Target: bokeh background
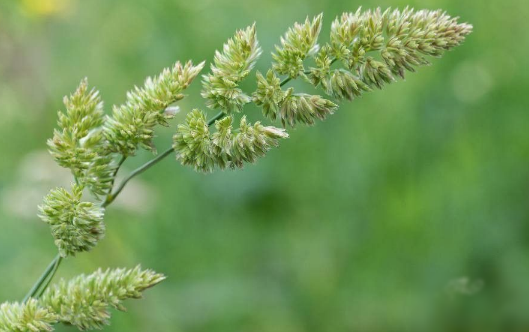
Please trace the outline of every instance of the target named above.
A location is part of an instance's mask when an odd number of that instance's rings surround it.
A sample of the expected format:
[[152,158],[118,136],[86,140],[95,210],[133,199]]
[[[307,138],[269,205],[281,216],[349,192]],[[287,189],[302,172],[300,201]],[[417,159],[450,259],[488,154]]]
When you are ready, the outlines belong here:
[[[402,81],[343,105],[336,114],[313,128],[300,127],[291,131],[291,138],[256,164],[239,171],[226,171],[208,175],[198,174],[169,158],[136,179],[107,211],[107,236],[94,251],[65,261],[57,276],[67,278],[103,267],[132,267],[138,263],[166,274],[169,279],[146,293],[144,300],[127,302],[128,313],[115,312],[107,331],[290,331],[529,331],[529,107],[528,99],[529,3],[525,0],[398,0],[339,1],[335,0],[252,1],[244,0],[119,0],[1,0],[0,13],[0,302],[20,300],[56,252],[47,226],[37,219],[37,205],[51,187],[70,184],[70,174],[56,166],[46,152],[45,140],[50,137],[65,94],[71,93],[84,76],[101,91],[107,110],[124,101],[125,91],[178,60],[211,61],[213,53],[235,30],[257,22],[258,36],[265,52],[256,67],[263,72],[269,67],[273,45],[292,23],[324,11],[325,19],[322,40],[327,41],[331,20],[341,12],[376,7],[442,8],[475,26],[475,31],[462,46]],[[175,127],[193,107],[205,108],[196,81],[171,128],[159,129],[156,143],[161,151],[168,147]],[[122,176],[153,157],[143,151],[125,163]],[[259,118],[259,108],[248,106],[245,111],[252,119]],[[251,78],[245,85],[249,92],[256,84]],[[73,331],[61,326],[58,331]]]

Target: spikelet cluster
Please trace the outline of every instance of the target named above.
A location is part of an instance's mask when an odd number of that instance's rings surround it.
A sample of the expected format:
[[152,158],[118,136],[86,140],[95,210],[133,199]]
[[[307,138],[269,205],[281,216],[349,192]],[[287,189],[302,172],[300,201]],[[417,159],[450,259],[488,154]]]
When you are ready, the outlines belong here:
[[274,120],[276,119],[279,110],[279,106],[284,99],[286,94],[281,88],[280,79],[276,76],[272,70],[268,70],[266,78],[259,72],[257,72],[257,88],[253,95],[253,100],[255,104],[262,107],[264,116]]
[[168,125],[167,121],[174,116],[174,112],[164,112],[171,104],[184,98],[183,91],[188,87],[204,66],[203,62],[195,66],[190,61],[183,65],[178,61],[171,69],[165,68],[160,75],[153,78],[147,78],[143,87],[135,89],[127,93],[127,98],[125,104],[118,106],[114,106],[112,117],[108,117],[104,129],[105,137],[109,142],[109,150],[127,156],[134,155],[138,146],[154,152],[156,151],[153,142],[155,125]]
[[63,188],[57,188],[52,190],[45,196],[43,204],[39,206],[39,217],[50,226],[52,235],[62,257],[74,255],[78,252],[87,251],[94,247],[100,239],[104,236],[105,228],[103,221],[104,209],[91,202],[85,202],[81,201],[82,197],[83,187],[78,185],[72,185],[72,193]]
[[[316,57],[316,67],[311,68],[310,79],[314,85],[321,84],[326,91],[337,98],[352,99],[365,91],[369,91],[375,87],[380,89],[386,84],[395,81],[396,77],[404,77],[406,71],[414,72],[418,66],[429,64],[426,56],[440,57],[446,51],[458,46],[472,30],[472,26],[465,23],[458,23],[456,19],[439,10],[435,11],[407,9],[403,10],[387,10],[383,12],[379,9],[363,11],[359,9],[356,13],[345,13],[334,21],[331,27],[330,44],[326,45],[325,51]],[[347,70],[335,71],[330,70],[328,63],[340,60]]]
[[316,119],[323,120],[329,115],[334,113],[338,106],[334,103],[318,95],[312,95],[301,93],[294,93],[294,89],[290,88],[285,91],[281,89],[280,81],[273,71],[269,70],[265,79],[258,71],[257,76],[257,88],[253,95],[253,100],[258,106],[262,106],[264,116],[272,120],[280,117],[283,126],[289,125],[293,127],[298,123],[303,123],[309,125],[313,125]]
[[179,125],[176,133],[173,138],[176,157],[184,165],[189,165],[202,172],[210,172],[216,168],[224,169],[228,167],[233,168],[241,168],[247,162],[254,163],[258,157],[263,157],[270,148],[278,146],[280,139],[289,137],[285,130],[269,126],[263,126],[259,121],[252,125],[247,122],[246,117],[242,117],[238,130],[233,130],[233,117],[229,116],[215,122],[217,131],[211,135],[205,114],[199,110],[194,110],[187,115],[186,123]]
[[255,24],[245,29],[237,31],[234,37],[230,39],[224,44],[222,52],[216,51],[213,64],[211,66],[211,73],[203,76],[203,85],[202,96],[206,99],[206,103],[209,108],[223,110],[227,115],[235,111],[240,112],[243,106],[251,101],[251,98],[247,95],[239,88],[239,84],[250,72],[261,54],[261,50],[256,35]]
[[304,75],[304,66],[303,62],[307,57],[315,55],[319,51],[318,39],[321,29],[323,15],[321,13],[311,21],[307,18],[303,24],[297,23],[287,31],[285,35],[281,39],[281,46],[276,46],[276,53],[272,54],[274,61],[273,68],[278,74],[287,75],[292,78],[296,78],[301,75]]
[[79,276],[69,281],[62,280],[57,284],[48,289],[39,300],[39,304],[57,315],[60,322],[75,326],[81,330],[101,329],[109,323],[110,314],[109,309],[125,310],[122,302],[127,299],[140,299],[143,291],[157,284],[166,278],[162,275],[150,270],[143,270],[138,266],[133,269],[115,269],[103,271],[100,269],[93,274]]
[[47,142],[50,153],[60,166],[70,169],[79,182],[85,185],[97,196],[106,194],[109,190],[114,170],[112,159],[106,151],[106,142],[102,130],[102,126],[104,122],[103,104],[97,90],[88,90],[88,80],[84,79],[72,95],[64,98],[66,113],[58,112],[58,123],[59,129],[55,129],[53,137]]
[[303,123],[309,125],[313,125],[316,119],[324,120],[328,115],[333,114],[338,107],[337,105],[329,100],[325,99],[318,95],[312,95],[300,93],[295,95],[292,88],[289,88],[283,101],[280,105],[281,107],[279,112],[279,116],[284,127],[287,124],[293,127],[298,123]]
[[25,303],[4,303],[0,305],[0,332],[38,332],[53,331],[53,324],[57,323],[58,319],[57,315],[47,308],[39,306],[38,302],[34,299],[30,299]]
[[[318,96],[311,96],[304,94],[295,94],[292,90],[282,91],[279,79],[275,74],[286,75],[290,78],[302,77],[317,87],[321,86],[326,93],[339,100],[344,99],[351,100],[374,88],[381,88],[386,84],[395,81],[396,77],[404,77],[405,71],[414,71],[417,66],[428,64],[427,56],[439,57],[446,51],[460,44],[472,30],[472,25],[457,22],[457,18],[453,18],[441,11],[416,10],[411,9],[399,10],[387,10],[383,12],[379,9],[374,10],[358,11],[354,13],[345,13],[332,23],[329,43],[319,49],[317,39],[321,26],[321,14],[311,22],[307,19],[304,24],[295,24],[281,40],[281,47],[277,46],[273,65],[274,73],[268,72],[266,78],[258,72],[257,79],[257,89],[253,96],[254,103],[263,107],[263,114],[273,120],[279,117],[283,123],[293,126],[297,123],[313,124],[315,119],[323,119],[337,108],[335,104]],[[305,71],[304,62],[311,55],[315,64]],[[331,66],[337,61],[341,62],[345,68],[332,69]]]

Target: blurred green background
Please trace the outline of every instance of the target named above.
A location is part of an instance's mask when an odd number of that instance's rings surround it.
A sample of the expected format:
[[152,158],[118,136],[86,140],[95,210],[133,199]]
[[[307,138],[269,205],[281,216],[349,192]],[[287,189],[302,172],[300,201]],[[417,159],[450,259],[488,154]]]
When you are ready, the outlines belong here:
[[[529,3],[525,0],[490,1],[484,0],[366,1],[309,0],[280,1],[166,0],[91,1],[69,0],[0,0],[0,302],[20,300],[56,252],[48,228],[35,216],[43,195],[53,186],[67,185],[72,178],[47,155],[45,141],[51,136],[63,95],[71,93],[84,76],[100,90],[108,109],[124,101],[125,91],[178,60],[211,61],[213,53],[237,29],[257,22],[258,37],[265,51],[257,67],[264,72],[271,64],[270,50],[292,23],[324,11],[323,41],[327,40],[332,18],[344,11],[377,7],[442,8],[474,25],[475,31],[464,44],[403,81],[342,106],[336,115],[312,128],[300,127],[290,132],[292,137],[259,162],[240,171],[226,171],[208,175],[198,174],[169,158],[136,179],[107,212],[107,236],[94,251],[65,261],[58,276],[67,278],[103,267],[131,267],[138,263],[168,275],[167,281],[146,293],[144,300],[127,302],[128,313],[115,312],[107,331],[370,331],[529,331],[529,120],[528,107]],[[205,108],[197,81],[180,107],[184,110],[172,123],[172,128],[159,130],[156,142],[160,151],[169,146],[174,128],[193,107]],[[122,176],[153,157],[143,151],[124,165]],[[258,108],[250,106],[244,111],[253,119],[260,117]],[[255,85],[253,78],[245,86],[250,91]]]

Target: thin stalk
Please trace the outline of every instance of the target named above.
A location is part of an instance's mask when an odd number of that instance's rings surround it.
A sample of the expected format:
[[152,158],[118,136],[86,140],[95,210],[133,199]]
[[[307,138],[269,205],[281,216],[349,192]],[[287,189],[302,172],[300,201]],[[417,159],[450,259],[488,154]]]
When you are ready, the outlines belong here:
[[215,122],[216,121],[223,118],[226,114],[223,112],[219,112],[218,114],[213,117],[213,118],[208,121],[208,126],[210,126],[214,124]]
[[54,266],[47,279],[46,283],[44,284],[43,285],[37,295],[37,298],[40,298],[44,292],[45,292],[55,275],[63,259],[62,255],[61,257],[60,255],[59,258],[56,262]]
[[25,303],[26,302],[31,298],[35,296],[42,285],[46,280],[55,268],[58,263],[63,258],[59,255],[57,255],[48,266],[46,269],[24,298],[23,302]]
[[284,79],[280,82],[280,86],[284,86],[286,84],[293,79],[290,77],[288,77]]
[[105,207],[112,203],[124,188],[126,185],[132,178],[148,169],[162,160],[173,152],[173,148],[171,147],[156,157],[145,164],[141,166],[132,172],[128,177],[124,179],[113,194],[108,195],[106,199],[101,206]]
[[105,200],[105,201],[100,205],[104,207],[109,204],[105,204],[110,198],[112,195],[112,191],[114,187],[116,177],[119,170],[127,158],[127,156],[123,155],[118,163],[118,164],[113,174],[113,178],[111,182],[110,189]]

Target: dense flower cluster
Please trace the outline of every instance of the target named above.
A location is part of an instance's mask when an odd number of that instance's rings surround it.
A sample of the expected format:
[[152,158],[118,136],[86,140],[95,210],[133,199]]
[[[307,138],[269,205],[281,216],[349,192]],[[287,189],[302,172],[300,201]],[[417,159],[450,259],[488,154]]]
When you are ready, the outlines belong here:
[[119,153],[125,156],[134,155],[139,146],[148,150],[157,151],[153,145],[154,129],[155,125],[168,125],[167,120],[174,116],[174,112],[165,112],[165,109],[173,103],[184,98],[183,91],[188,87],[204,66],[203,62],[195,66],[190,61],[183,65],[178,61],[171,69],[165,68],[159,76],[152,78],[147,78],[142,88],[135,87],[133,91],[128,92],[125,104],[113,107],[113,116],[107,118],[104,132],[109,144],[110,151]]
[[251,98],[247,95],[239,88],[239,84],[251,71],[262,52],[256,37],[255,24],[243,30],[237,31],[234,37],[224,44],[222,52],[216,51],[214,59],[214,64],[211,65],[211,73],[203,77],[203,85],[202,96],[206,98],[208,107],[214,109],[219,109],[228,114],[236,111],[240,112],[243,106],[251,101]]
[[0,305],[0,332],[38,332],[53,331],[52,325],[58,322],[58,316],[49,309],[39,306],[37,300],[31,299],[25,303],[4,303]]
[[336,104],[318,95],[300,94],[293,94],[293,88],[289,88],[281,105],[279,116],[284,126],[288,123],[290,126],[294,127],[298,122],[310,125],[314,124],[316,119],[324,120],[328,115],[333,114],[338,107]]
[[263,126],[259,121],[252,125],[248,123],[245,116],[241,119],[239,127],[235,133],[232,126],[233,117],[229,116],[215,122],[217,132],[211,135],[205,114],[196,109],[188,114],[185,124],[181,124],[173,138],[177,158],[184,165],[192,165],[197,171],[210,172],[216,168],[223,169],[227,167],[234,168],[241,168],[245,162],[254,163],[258,157],[262,157],[272,147],[278,146],[279,139],[289,137],[285,130],[269,126]]
[[94,247],[100,239],[104,236],[105,228],[103,221],[104,209],[91,202],[81,202],[83,187],[78,185],[73,185],[71,193],[62,188],[53,189],[44,199],[43,205],[39,206],[40,214],[40,218],[46,223],[50,225],[52,235],[54,238],[60,254],[64,257],[83,251],[87,251]]
[[272,70],[268,70],[266,78],[259,72],[257,72],[257,89],[253,95],[253,100],[257,106],[263,106],[263,115],[275,121],[279,110],[279,106],[284,99],[286,94],[281,88],[280,80]]
[[75,326],[81,330],[100,329],[107,324],[110,317],[109,307],[120,310],[125,310],[122,302],[127,299],[140,299],[143,291],[157,284],[166,278],[162,275],[150,270],[143,270],[138,266],[131,270],[117,269],[102,271],[101,269],[90,275],[81,275],[69,281],[62,280],[57,284],[48,289],[39,300],[39,305],[55,313],[60,322]]
[[429,63],[425,56],[439,57],[446,51],[458,46],[472,30],[472,26],[465,23],[458,23],[457,18],[453,18],[440,10],[436,11],[406,9],[402,11],[398,10],[387,10],[383,12],[379,8],[375,10],[359,11],[352,13],[345,13],[332,23],[329,53],[334,59],[339,60],[361,80],[369,86],[381,88],[384,84],[392,82],[395,76],[404,77],[405,71],[415,71],[415,67]]
[[64,97],[64,104],[66,108],[66,113],[58,112],[58,125],[60,129],[54,131],[53,138],[48,140],[48,145],[50,153],[60,166],[71,169],[78,182],[86,185],[95,195],[105,195],[109,188],[114,170],[111,158],[106,151],[106,141],[102,132],[102,126],[104,122],[103,104],[97,90],[88,90],[87,80],[85,78],[80,84],[77,90],[69,97]]
[[321,13],[311,21],[307,18],[304,24],[295,23],[295,25],[286,32],[285,36],[281,38],[281,46],[276,46],[276,53],[272,54],[274,61],[273,68],[278,74],[287,75],[292,78],[296,78],[301,75],[304,75],[304,67],[303,62],[307,57],[315,55],[319,51],[319,46],[317,42],[321,29],[323,15]]
[[[304,77],[315,86],[321,86],[326,93],[337,99],[346,99],[351,100],[374,88],[381,88],[386,84],[395,81],[395,77],[404,77],[405,71],[415,71],[415,67],[429,63],[425,56],[439,57],[446,51],[460,44],[472,30],[472,26],[464,23],[458,23],[456,18],[452,18],[442,11],[388,10],[382,12],[380,8],[373,11],[369,10],[352,13],[345,13],[334,21],[331,27],[330,42],[318,50],[317,37],[321,27],[321,15],[313,19],[312,23],[307,19],[304,24],[295,24],[281,40],[282,47],[277,47],[277,53],[273,55],[275,61],[273,65],[274,72],[293,78],[300,76]],[[263,114],[273,120],[279,116],[283,124],[294,125],[299,122],[313,125],[313,118],[323,118],[334,111],[335,105],[328,101],[322,101],[321,97],[296,94],[291,90],[281,91],[274,73],[268,73],[266,79],[261,74],[257,76],[258,86],[254,96],[255,103],[263,106]],[[315,65],[306,71],[303,60],[312,55]],[[330,69],[336,61],[341,61],[346,68]],[[318,100],[321,109],[307,102],[309,99]]]

